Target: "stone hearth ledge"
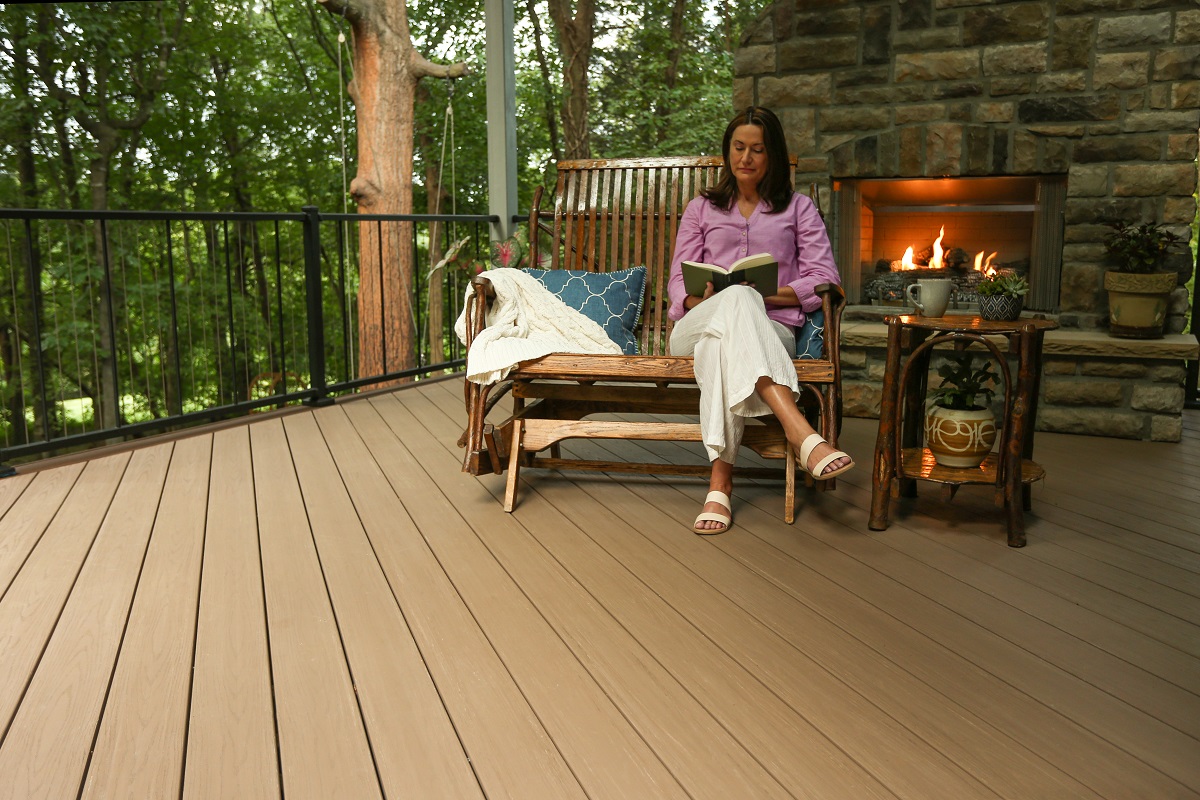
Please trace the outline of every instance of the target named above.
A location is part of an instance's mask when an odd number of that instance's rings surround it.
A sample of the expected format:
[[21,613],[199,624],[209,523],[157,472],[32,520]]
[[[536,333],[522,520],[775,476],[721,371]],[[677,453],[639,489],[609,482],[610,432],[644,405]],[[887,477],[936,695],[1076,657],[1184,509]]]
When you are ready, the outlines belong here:
[[[1113,337],[1103,332],[1068,329],[1057,329],[1046,332],[1043,345],[1043,355],[1061,355],[1112,358],[1194,360],[1200,357],[1200,344],[1194,334],[1169,334],[1160,339],[1126,339]],[[887,327],[885,323],[865,320],[848,320],[843,323],[841,342],[843,347],[886,347]]]

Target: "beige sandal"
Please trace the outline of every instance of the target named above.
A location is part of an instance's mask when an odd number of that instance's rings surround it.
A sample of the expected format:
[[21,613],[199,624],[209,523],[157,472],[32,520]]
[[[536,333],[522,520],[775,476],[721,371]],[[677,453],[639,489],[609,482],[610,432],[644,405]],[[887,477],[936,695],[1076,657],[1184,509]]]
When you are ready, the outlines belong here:
[[[708,535],[724,533],[730,529],[732,524],[731,516],[714,512],[703,512],[697,516],[693,526],[693,531],[702,535]],[[716,490],[708,492],[704,503],[716,502],[731,510],[731,501],[729,495]],[[726,527],[721,528],[705,529],[697,527],[701,521],[713,521],[721,523]]]
[[[838,450],[820,460],[811,471],[807,466],[809,457],[814,449],[820,444],[828,442],[816,432],[807,437],[801,445],[799,453],[800,466],[816,480],[828,480],[849,471],[854,467],[853,459],[845,452]],[[826,466],[840,458],[851,458],[850,463],[827,473],[823,472]]]

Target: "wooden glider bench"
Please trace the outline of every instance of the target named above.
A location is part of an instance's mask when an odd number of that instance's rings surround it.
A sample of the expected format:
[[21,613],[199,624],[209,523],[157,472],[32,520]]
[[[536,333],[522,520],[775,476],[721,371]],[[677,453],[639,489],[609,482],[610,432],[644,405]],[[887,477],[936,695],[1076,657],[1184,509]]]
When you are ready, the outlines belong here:
[[[707,476],[710,466],[563,458],[558,443],[569,438],[702,441],[698,421],[663,422],[646,415],[698,415],[699,401],[691,357],[670,356],[666,350],[672,324],[667,315],[667,283],[678,223],[685,204],[716,180],[722,161],[718,156],[673,158],[559,161],[552,210],[542,210],[543,188],[537,188],[529,218],[531,264],[540,265],[539,253],[549,254],[549,268],[607,272],[644,264],[647,270],[642,320],[638,336],[638,355],[552,354],[520,364],[504,381],[482,386],[465,380],[468,426],[459,443],[466,448],[462,470],[474,475],[508,471],[504,510],[513,510],[520,467]],[[802,389],[801,404],[819,432],[836,447],[841,408],[839,351],[840,321],[846,298],[840,287],[827,283],[819,287],[825,316],[824,358],[793,361]],[[784,459],[783,469],[737,467],[735,475],[785,479],[785,520],[794,520],[796,460],[775,417],[763,417],[761,425],[748,420],[742,443],[763,457]],[[474,291],[467,301],[467,348],[485,325],[486,305],[494,295],[486,273],[473,279]],[[511,389],[514,411],[501,423],[487,422],[488,413],[506,389]],[[593,414],[623,415],[621,419],[587,420]],[[833,480],[817,483],[818,489],[832,488]],[[644,416],[630,421],[625,415]]]

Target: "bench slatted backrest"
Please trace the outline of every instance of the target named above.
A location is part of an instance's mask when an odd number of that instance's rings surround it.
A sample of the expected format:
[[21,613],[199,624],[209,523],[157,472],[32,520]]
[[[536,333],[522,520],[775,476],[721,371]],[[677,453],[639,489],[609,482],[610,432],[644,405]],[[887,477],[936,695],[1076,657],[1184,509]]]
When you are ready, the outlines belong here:
[[[536,257],[542,252],[549,257],[549,268],[608,272],[639,265],[647,266],[646,292],[638,352],[647,355],[667,355],[666,342],[671,325],[667,315],[667,283],[679,219],[688,202],[718,179],[722,160],[720,156],[623,159],[566,160],[558,163],[553,210],[541,211],[539,191],[530,214],[531,253]],[[537,235],[539,228],[549,242]]]

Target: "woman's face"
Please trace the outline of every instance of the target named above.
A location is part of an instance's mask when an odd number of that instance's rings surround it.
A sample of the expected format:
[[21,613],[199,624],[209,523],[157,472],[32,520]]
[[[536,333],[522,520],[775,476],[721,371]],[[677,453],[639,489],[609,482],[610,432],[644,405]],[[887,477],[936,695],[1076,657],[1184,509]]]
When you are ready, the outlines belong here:
[[736,127],[729,145],[728,159],[740,192],[745,195],[749,190],[752,194],[757,192],[757,186],[766,175],[768,163],[762,128],[753,124]]

